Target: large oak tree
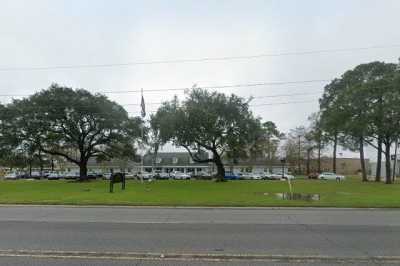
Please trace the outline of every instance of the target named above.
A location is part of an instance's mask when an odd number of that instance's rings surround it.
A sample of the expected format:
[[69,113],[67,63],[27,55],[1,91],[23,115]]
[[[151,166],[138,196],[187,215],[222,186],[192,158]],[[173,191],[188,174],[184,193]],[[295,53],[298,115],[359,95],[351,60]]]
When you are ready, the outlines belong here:
[[[181,104],[176,97],[171,102],[165,102],[152,117],[152,125],[159,130],[159,136],[163,143],[170,141],[175,145],[186,149],[194,162],[209,163],[214,163],[217,168],[217,180],[220,181],[224,180],[225,171],[222,156],[228,152],[236,154],[241,154],[247,151],[262,134],[261,124],[259,119],[255,118],[250,110],[248,101],[235,95],[226,95],[222,93],[212,92],[198,88],[194,88],[187,95],[187,97]],[[203,156],[205,151],[211,153],[212,157],[207,159]]]
[[104,159],[118,157],[133,157],[135,153],[135,145],[139,138],[143,124],[140,118],[130,118],[124,108],[101,94],[92,94],[86,90],[62,87],[54,83],[49,89],[40,91],[27,98],[15,101],[7,107],[10,115],[4,118],[8,124],[12,126],[15,136],[18,140],[19,146],[30,145],[42,153],[60,157],[79,166],[81,179],[85,179],[87,175],[87,163],[89,159],[95,157]]

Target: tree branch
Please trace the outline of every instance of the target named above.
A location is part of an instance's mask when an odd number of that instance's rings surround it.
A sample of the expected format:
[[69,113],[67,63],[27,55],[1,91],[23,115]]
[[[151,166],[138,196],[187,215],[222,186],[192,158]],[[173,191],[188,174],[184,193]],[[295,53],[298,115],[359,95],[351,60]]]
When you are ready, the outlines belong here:
[[180,145],[183,147],[187,150],[193,161],[197,162],[198,163],[207,163],[214,162],[214,160],[212,159],[206,159],[202,160],[200,159],[195,155],[193,155],[192,151],[190,149],[187,145]]
[[69,161],[74,163],[78,165],[79,165],[79,161],[76,160],[72,158],[66,154],[56,151],[46,150],[45,148],[41,147],[40,146],[40,150],[45,153],[52,155],[60,156],[63,157]]

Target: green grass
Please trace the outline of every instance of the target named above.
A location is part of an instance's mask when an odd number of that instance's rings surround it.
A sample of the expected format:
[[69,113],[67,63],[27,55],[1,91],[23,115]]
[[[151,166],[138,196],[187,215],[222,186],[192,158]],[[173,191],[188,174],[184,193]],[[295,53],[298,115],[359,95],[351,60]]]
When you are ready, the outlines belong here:
[[84,183],[80,183],[64,181],[0,181],[0,204],[60,204],[83,205],[137,205],[188,206],[308,206],[315,207],[319,206],[330,207],[400,207],[400,183],[389,185],[371,182],[363,183],[357,178],[351,178],[343,182],[310,180],[299,180],[293,181],[294,192],[303,193],[320,193],[321,200],[317,202],[295,201],[287,201],[276,198],[273,193],[288,192],[288,186],[286,182],[278,181],[232,181],[221,183],[217,183],[210,181],[156,181],[152,183],[142,183],[135,181],[128,181],[126,190],[122,192],[118,183],[112,195],[108,191],[109,187],[107,181],[95,181]]

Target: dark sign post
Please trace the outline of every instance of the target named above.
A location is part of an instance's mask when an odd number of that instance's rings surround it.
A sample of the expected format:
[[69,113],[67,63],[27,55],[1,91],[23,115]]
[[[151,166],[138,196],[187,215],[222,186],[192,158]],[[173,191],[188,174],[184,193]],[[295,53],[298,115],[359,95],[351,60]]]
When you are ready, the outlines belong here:
[[287,159],[283,158],[280,160],[282,164],[282,179],[284,179],[285,170],[285,166],[286,160]]
[[115,183],[122,183],[122,190],[125,190],[125,173],[114,173],[116,174],[112,174],[110,178],[110,193],[113,193],[113,188]]

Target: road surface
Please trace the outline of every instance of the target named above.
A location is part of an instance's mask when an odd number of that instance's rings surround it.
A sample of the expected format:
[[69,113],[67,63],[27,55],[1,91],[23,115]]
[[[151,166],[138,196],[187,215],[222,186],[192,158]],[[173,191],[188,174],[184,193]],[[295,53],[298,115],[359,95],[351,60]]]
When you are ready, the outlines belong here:
[[153,208],[107,207],[23,206],[1,206],[0,211],[0,265],[244,265],[322,265],[344,264],[361,265],[392,265],[400,262],[400,211],[395,209],[335,209],[289,208],[280,209],[268,208]]

